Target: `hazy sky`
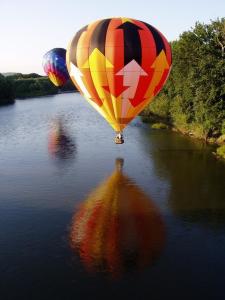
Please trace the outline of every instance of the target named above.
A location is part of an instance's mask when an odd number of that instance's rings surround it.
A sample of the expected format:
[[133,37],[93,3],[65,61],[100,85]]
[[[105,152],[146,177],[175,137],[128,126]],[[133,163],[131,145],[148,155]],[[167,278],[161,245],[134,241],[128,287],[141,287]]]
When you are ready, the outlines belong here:
[[85,25],[97,19],[122,16],[136,18],[147,22],[158,28],[169,40],[175,39],[184,31],[189,29],[194,25],[196,21],[207,22],[218,17],[223,17],[225,14],[225,0],[149,0],[78,0],[0,0],[0,72],[21,72],[26,73],[35,72],[43,74],[42,65],[42,60],[43,54],[52,48],[58,47],[67,48],[68,43],[74,35],[76,31]]

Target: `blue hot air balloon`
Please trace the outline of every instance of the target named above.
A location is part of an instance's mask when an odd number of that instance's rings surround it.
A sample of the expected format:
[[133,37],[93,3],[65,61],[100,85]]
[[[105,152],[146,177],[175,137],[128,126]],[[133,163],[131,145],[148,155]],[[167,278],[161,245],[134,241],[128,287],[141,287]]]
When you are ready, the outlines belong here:
[[62,48],[54,48],[46,53],[43,58],[43,67],[45,72],[53,84],[59,87],[63,86],[67,81],[69,78],[69,76],[66,65],[66,50]]

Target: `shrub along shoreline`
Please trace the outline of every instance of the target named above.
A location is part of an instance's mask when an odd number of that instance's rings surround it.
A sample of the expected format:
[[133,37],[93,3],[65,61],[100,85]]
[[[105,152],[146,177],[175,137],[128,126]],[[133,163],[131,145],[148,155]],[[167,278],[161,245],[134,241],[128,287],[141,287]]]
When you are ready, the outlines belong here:
[[217,146],[217,148],[215,152],[212,153],[218,158],[223,158],[225,161],[225,134],[220,135],[218,138],[210,138],[210,137],[206,139],[192,131],[185,130],[181,128],[174,127],[172,123],[168,122],[168,120],[165,120],[155,115],[147,115],[144,113],[142,113],[141,116],[143,122],[145,123],[149,123],[152,129],[171,130],[175,132],[177,132],[183,135],[187,135],[191,138],[203,140],[205,142],[209,144],[213,144]]
[[14,87],[13,82],[12,80],[7,78],[1,74],[0,75],[0,106],[5,105],[13,104],[15,102]]
[[[175,130],[193,137],[202,139],[210,143],[215,143],[221,145],[225,144],[225,17],[207,24],[196,23],[194,28],[183,33],[178,40],[171,43],[173,56],[173,64],[171,73],[168,81],[161,93],[146,108],[142,114],[145,120],[149,119],[152,122],[159,122],[164,123]],[[216,153],[225,158],[225,155],[221,155],[224,151],[220,150]]]
[[13,104],[16,98],[21,99],[34,97],[41,96],[52,95],[56,94],[60,92],[71,92],[76,90],[73,84],[70,79],[62,88],[55,87],[46,76],[42,76],[38,74],[34,73],[28,74],[15,73],[15,74],[4,76],[0,74],[0,105]]

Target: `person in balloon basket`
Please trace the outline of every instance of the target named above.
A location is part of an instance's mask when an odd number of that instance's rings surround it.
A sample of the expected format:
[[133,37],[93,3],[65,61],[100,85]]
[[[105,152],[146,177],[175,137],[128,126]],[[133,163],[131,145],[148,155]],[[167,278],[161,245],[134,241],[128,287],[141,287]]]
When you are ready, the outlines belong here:
[[118,144],[123,144],[124,142],[123,134],[121,132],[117,133],[117,134],[115,138],[115,143]]

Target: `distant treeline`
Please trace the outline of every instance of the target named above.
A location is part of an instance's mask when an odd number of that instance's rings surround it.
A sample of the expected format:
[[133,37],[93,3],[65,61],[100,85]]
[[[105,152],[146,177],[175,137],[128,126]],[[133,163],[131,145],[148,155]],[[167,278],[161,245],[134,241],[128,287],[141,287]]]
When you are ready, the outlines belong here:
[[69,91],[75,91],[75,88],[71,80],[70,80],[60,89],[54,86],[46,76],[41,76],[35,73],[27,74],[15,73],[15,74],[4,76],[0,74],[0,105],[2,105],[14,103],[14,98],[23,98],[39,96],[51,95],[56,94],[60,91],[64,92]]
[[216,137],[221,134],[225,134],[225,18],[213,21],[209,24],[196,23],[195,27],[181,35],[179,39],[171,43],[173,56],[173,63],[172,70],[167,83],[163,90],[151,104],[150,104],[143,113],[153,119],[157,119],[175,127],[184,132],[188,132],[203,138]]
[[14,89],[13,80],[9,79],[1,74],[0,75],[0,105],[5,105],[14,103],[15,96],[14,93]]

